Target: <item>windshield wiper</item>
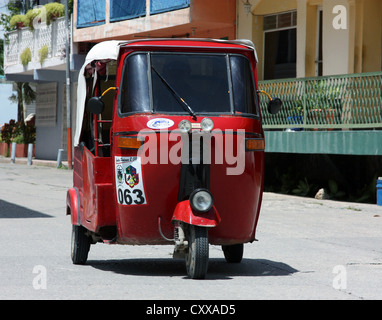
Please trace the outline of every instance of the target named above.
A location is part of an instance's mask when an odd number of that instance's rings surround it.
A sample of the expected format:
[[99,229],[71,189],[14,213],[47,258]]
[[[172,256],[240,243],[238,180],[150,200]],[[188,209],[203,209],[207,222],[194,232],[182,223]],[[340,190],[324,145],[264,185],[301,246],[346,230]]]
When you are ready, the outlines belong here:
[[151,67],[152,69],[157,75],[169,90],[180,103],[183,109],[187,112],[192,116],[193,120],[197,120],[197,118],[195,113],[193,110],[186,102],[172,87],[159,73],[152,65]]

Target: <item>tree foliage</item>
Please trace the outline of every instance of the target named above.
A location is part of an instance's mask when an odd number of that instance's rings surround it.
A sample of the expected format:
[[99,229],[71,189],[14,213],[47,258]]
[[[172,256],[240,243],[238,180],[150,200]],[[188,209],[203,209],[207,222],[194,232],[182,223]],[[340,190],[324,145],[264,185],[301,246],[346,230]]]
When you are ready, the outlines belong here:
[[16,94],[13,94],[9,99],[13,102],[18,104],[18,114],[17,118],[18,122],[24,122],[24,103],[29,104],[35,101],[36,97],[36,93],[35,92],[29,84],[28,82],[16,82]]

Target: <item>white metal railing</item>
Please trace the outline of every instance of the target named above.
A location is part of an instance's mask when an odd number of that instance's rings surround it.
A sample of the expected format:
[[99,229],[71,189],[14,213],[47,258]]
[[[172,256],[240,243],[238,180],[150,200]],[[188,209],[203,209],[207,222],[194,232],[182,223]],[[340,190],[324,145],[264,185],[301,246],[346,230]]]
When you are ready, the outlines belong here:
[[65,17],[60,17],[50,23],[50,25],[46,25],[46,23],[41,23],[38,28],[31,30],[28,28],[24,28],[7,33],[8,38],[5,42],[4,51],[4,67],[21,64],[20,55],[26,48],[30,48],[32,54],[32,58],[31,62],[40,62],[39,51],[45,44],[48,48],[48,54],[47,59],[55,57],[62,58],[65,53],[65,38],[66,34],[65,23]]

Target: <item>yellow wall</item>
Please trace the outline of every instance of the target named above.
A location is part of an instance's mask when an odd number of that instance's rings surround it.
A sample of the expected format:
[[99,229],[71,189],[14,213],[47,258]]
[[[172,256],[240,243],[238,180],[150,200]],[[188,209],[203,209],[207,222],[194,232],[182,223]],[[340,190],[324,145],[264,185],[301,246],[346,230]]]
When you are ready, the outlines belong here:
[[283,1],[277,0],[260,0],[256,1],[253,1],[254,5],[252,9],[252,13],[253,12],[257,15],[266,15],[278,13],[288,11],[295,10],[297,7],[297,0],[281,0]]
[[315,65],[317,46],[317,11],[320,4],[317,0],[313,2],[304,0],[298,0],[297,3],[297,77],[310,77],[316,75],[316,63]]
[[244,13],[242,0],[237,1],[237,38],[242,39],[249,39],[253,41],[256,49],[259,61],[257,67],[257,71],[259,80],[263,80],[263,43],[264,39],[263,24],[263,15],[274,14],[289,11],[296,10],[297,6],[297,0],[285,0],[281,1],[277,0],[249,0],[252,5],[252,13],[247,15]]
[[[317,34],[317,11],[320,7],[323,11],[323,75],[382,71],[382,0],[285,0],[281,1],[275,0],[249,0],[252,5],[252,14],[247,15],[244,13],[242,1],[237,0],[237,38],[246,38],[252,40],[256,47],[259,59],[258,72],[259,79],[262,79],[263,43],[263,16],[297,9],[297,77],[308,77],[316,75]],[[346,10],[347,28],[338,30],[333,27],[333,21],[337,15],[332,9],[337,5],[342,5]]]
[[257,67],[257,71],[259,79],[263,79],[263,64],[264,58],[263,45],[264,41],[263,22],[263,16],[255,16],[253,22],[252,31],[253,29],[253,35],[255,40],[254,42],[257,52],[259,62]]
[[381,49],[382,43],[382,1],[378,0],[368,0],[363,2],[363,12],[364,16],[361,22],[363,23],[362,28],[362,47],[360,51],[363,57],[359,57],[362,62],[361,68],[362,72],[368,72],[377,71],[381,70],[381,56],[382,54]]
[[316,75],[316,62],[315,64],[317,53],[318,30],[317,32],[318,24],[318,7],[315,5],[307,5],[306,12],[306,18],[307,22],[306,26],[305,57],[305,76],[310,77]]

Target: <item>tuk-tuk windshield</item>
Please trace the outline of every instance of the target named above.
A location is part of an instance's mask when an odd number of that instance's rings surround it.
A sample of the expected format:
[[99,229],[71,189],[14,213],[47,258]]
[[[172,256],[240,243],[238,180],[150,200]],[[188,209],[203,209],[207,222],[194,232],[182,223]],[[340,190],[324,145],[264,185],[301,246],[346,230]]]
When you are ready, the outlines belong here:
[[119,101],[121,114],[136,112],[181,113],[199,114],[210,113],[242,113],[257,114],[257,108],[254,94],[255,90],[252,74],[249,62],[245,57],[238,55],[216,54],[153,53],[152,53],[137,53],[126,57]]

